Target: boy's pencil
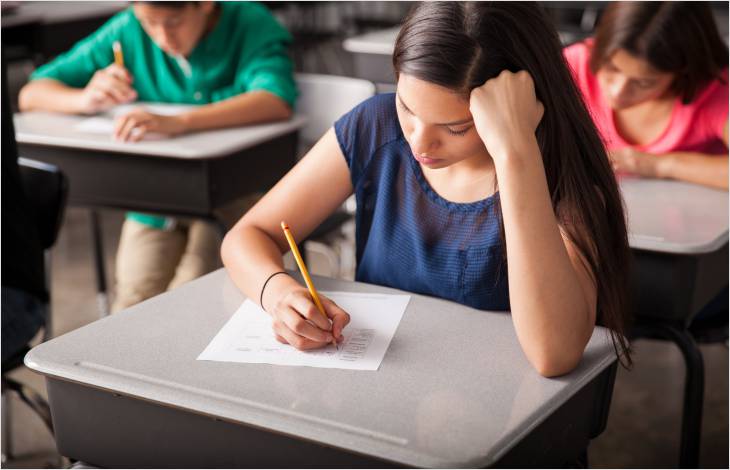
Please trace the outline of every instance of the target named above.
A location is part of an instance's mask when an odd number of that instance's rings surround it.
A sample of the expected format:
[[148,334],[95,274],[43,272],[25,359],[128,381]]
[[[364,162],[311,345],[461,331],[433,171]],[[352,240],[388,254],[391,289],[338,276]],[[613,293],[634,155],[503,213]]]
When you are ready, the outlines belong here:
[[[329,321],[317,292],[309,274],[303,259],[299,251],[296,243],[288,225],[282,220],[281,225],[294,257],[315,304],[323,316]],[[333,336],[332,344],[337,348],[336,340]]]
[[115,64],[121,67],[124,67],[124,62],[122,50],[121,45],[119,41],[115,41],[113,44],[113,48],[114,60]]

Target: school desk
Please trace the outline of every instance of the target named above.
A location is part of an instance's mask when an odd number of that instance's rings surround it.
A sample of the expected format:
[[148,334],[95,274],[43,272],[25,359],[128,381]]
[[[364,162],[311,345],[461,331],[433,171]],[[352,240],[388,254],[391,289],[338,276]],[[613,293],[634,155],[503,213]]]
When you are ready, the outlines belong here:
[[[265,191],[276,183],[295,163],[298,131],[306,121],[305,117],[297,116],[286,122],[199,132],[168,139],[124,143],[113,140],[109,134],[98,134],[79,131],[75,127],[88,117],[40,112],[15,114],[14,120],[20,156],[54,164],[60,167],[69,178],[69,204],[92,208],[107,208],[215,219],[214,211],[239,197],[258,191]],[[101,297],[100,306],[104,315],[106,284],[97,214],[92,211],[92,227],[98,288]]]
[[[392,58],[395,42],[401,27],[395,27],[371,32],[345,39],[342,45],[344,50],[350,52],[353,58],[354,73],[356,77],[372,81],[377,84],[395,84],[395,76],[393,71]],[[569,43],[575,40],[572,34],[559,32],[559,36],[564,43]]]
[[698,467],[704,382],[704,365],[701,353],[687,328],[696,314],[728,284],[728,192],[677,181],[638,179],[634,177],[622,177],[619,182],[626,205],[628,220],[629,242],[633,252],[632,295],[633,312],[636,316],[635,337],[660,337],[673,341],[682,352],[686,366],[684,401],[680,449],[680,468]]
[[10,51],[11,59],[31,58],[40,64],[69,49],[77,42],[96,30],[113,15],[129,6],[129,2],[115,1],[3,1],[2,22],[3,45]]
[[[26,356],[25,365],[45,376],[59,453],[69,457],[102,467],[293,467],[384,467],[393,465],[436,467],[516,466],[521,467],[562,466],[579,460],[590,440],[605,428],[617,363],[606,329],[597,327],[576,370],[554,380],[541,377],[529,364],[520,347],[509,313],[480,311],[436,298],[413,295],[378,372],[200,361],[195,359],[245,299],[223,268],[171,291],[37,346]],[[404,292],[372,285],[315,277],[318,289],[387,293]]]

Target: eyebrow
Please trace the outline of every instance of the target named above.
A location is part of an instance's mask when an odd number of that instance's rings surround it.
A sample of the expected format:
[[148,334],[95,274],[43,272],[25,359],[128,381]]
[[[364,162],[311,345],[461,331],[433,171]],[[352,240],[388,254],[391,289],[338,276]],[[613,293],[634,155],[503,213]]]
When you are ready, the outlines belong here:
[[[467,119],[461,120],[445,123],[434,124],[437,126],[455,126],[464,124],[472,122],[474,118],[469,118]],[[406,105],[398,93],[396,91],[396,96],[403,107],[410,113],[415,115],[411,109]]]

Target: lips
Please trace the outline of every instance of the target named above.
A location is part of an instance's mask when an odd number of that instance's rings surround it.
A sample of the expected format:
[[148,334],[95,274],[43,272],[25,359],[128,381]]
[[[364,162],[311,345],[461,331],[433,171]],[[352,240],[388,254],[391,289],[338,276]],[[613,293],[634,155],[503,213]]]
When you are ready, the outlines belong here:
[[438,163],[442,160],[441,159],[423,156],[417,154],[413,152],[412,153],[413,157],[420,163],[426,165],[433,165]]

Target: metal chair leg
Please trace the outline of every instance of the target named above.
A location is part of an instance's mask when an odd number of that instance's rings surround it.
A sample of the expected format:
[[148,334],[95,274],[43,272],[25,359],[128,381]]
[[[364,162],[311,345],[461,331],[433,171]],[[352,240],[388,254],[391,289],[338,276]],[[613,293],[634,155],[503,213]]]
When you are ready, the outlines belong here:
[[11,417],[11,410],[10,391],[2,393],[2,430],[3,434],[2,459],[3,464],[9,459],[13,458],[12,450]]
[[108,299],[107,287],[102,238],[98,212],[94,210],[90,210],[90,220],[93,249],[94,261],[97,285],[97,299],[100,317],[104,317],[109,315],[110,311]]
[[704,361],[701,353],[689,331],[666,324],[652,324],[635,327],[636,336],[660,336],[674,342],[682,353],[685,361],[686,371],[681,433],[679,464],[679,468],[699,468],[699,454],[701,438],[701,430],[704,387]]
[[[53,318],[52,313],[51,302],[50,300],[44,305],[45,311],[45,318],[44,331],[42,341],[45,342],[49,340],[53,337]],[[51,254],[50,250],[45,250],[44,254],[45,264],[45,281],[46,289],[49,294],[51,293]]]

